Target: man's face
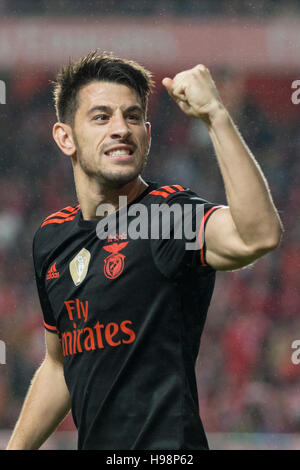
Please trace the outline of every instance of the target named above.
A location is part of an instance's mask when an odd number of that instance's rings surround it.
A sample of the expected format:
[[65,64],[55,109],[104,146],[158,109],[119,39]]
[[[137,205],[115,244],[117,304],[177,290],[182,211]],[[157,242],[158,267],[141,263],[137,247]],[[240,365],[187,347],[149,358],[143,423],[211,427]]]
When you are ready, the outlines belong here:
[[78,107],[75,115],[73,133],[76,149],[76,156],[81,169],[89,176],[96,177],[100,183],[113,187],[120,187],[135,179],[141,172],[145,165],[150,146],[150,124],[144,122],[142,107],[138,96],[134,90],[124,85],[107,82],[96,81],[88,84],[78,91]]

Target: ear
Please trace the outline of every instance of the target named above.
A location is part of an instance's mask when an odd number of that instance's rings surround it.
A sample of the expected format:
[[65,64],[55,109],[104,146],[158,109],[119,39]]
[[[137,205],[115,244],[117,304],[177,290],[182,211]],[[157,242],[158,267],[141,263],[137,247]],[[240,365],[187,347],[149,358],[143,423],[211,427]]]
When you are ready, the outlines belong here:
[[74,155],[76,151],[76,147],[73,138],[72,130],[70,126],[64,123],[58,122],[54,124],[53,129],[53,137],[56,143],[63,153],[68,156],[72,156]]
[[151,126],[150,122],[145,122],[146,130],[147,130],[148,142],[148,150],[147,154],[149,154],[151,145]]

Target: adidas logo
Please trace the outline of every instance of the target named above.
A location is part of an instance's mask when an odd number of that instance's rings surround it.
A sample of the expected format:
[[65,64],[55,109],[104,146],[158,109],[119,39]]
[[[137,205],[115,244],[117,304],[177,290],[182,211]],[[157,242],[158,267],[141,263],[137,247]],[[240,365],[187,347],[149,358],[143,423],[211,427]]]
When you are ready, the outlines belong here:
[[56,261],[49,269],[47,273],[46,280],[57,278],[59,277],[59,273],[56,268]]

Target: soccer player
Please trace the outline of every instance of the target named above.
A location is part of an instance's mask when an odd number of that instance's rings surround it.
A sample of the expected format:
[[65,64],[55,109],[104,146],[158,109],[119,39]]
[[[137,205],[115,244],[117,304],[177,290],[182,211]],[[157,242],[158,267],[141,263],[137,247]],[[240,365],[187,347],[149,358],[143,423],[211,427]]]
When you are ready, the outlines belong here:
[[[71,62],[59,72],[55,85],[55,102],[58,121],[53,128],[54,139],[63,153],[71,158],[79,204],[66,207],[46,218],[35,234],[33,248],[36,279],[46,330],[46,356],[33,379],[7,449],[38,449],[71,409],[78,432],[78,449],[207,449],[208,445],[199,414],[195,369],[200,340],[213,290],[216,270],[234,270],[250,264],[279,245],[282,233],[282,226],[265,179],[258,165],[233,123],[221,99],[208,69],[203,65],[198,65],[162,82],[171,97],[186,115],[204,122],[214,146],[226,191],[228,207],[209,203],[176,181],[162,187],[143,180],[141,173],[146,163],[151,141],[150,123],[146,121],[148,96],[153,84],[150,72],[135,62],[93,52],[77,62]],[[134,208],[138,204],[147,210],[142,225],[153,224],[151,208],[160,205],[174,210],[174,217],[162,223],[170,229],[170,236],[132,236],[136,215]],[[187,206],[190,226],[198,228],[192,249],[185,231],[178,237],[178,226],[185,225],[177,214]],[[113,219],[117,229],[103,237],[104,229]],[[126,197],[126,204],[121,203],[120,196]],[[202,207],[201,221],[196,222]]]

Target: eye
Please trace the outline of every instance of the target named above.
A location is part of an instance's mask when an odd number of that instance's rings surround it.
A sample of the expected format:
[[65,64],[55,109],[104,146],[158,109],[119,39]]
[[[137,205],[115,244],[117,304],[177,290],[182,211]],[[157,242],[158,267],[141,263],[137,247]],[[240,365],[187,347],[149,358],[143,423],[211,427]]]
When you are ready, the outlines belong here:
[[140,120],[140,116],[136,114],[132,114],[128,115],[128,118],[131,120],[138,121]]
[[98,114],[100,115],[96,115],[93,119],[93,120],[98,121],[104,121],[109,119],[109,116],[106,114]]

